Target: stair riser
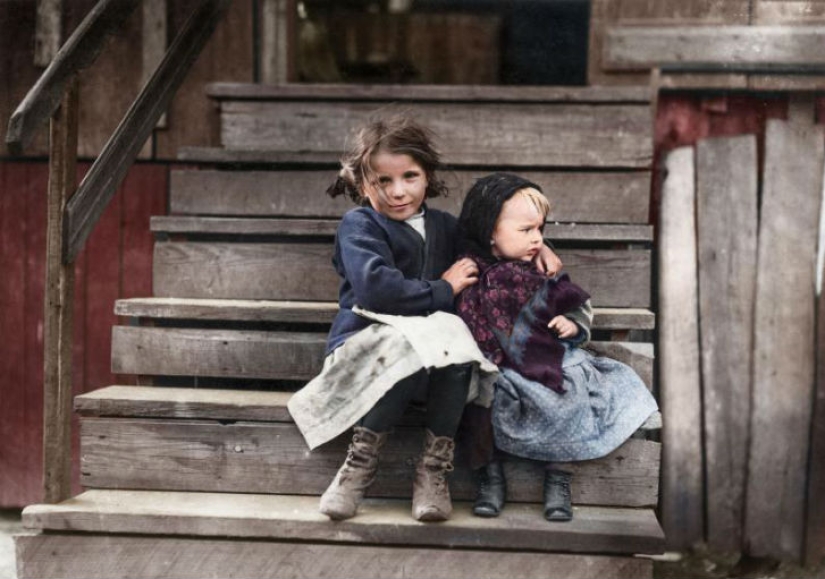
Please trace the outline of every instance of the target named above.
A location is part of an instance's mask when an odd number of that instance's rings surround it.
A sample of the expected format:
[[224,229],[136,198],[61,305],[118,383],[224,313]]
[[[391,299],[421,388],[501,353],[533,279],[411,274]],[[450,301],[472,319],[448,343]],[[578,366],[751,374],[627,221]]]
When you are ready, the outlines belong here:
[[50,534],[16,537],[19,579],[73,579],[80,577],[91,579],[201,579],[205,577],[286,578],[321,577],[396,578],[414,577],[427,578],[509,579],[513,577],[545,579],[550,575],[559,579],[643,579],[652,577],[652,561],[631,557],[421,548],[403,548],[262,541],[153,537]]
[[[199,421],[111,418],[82,418],[81,423],[81,483],[88,488],[111,488],[320,495],[333,478],[343,459],[348,442],[346,434],[310,453],[296,426],[286,423],[246,423],[222,424],[217,421]],[[608,457],[569,465],[574,474],[573,501],[578,504],[638,507],[655,506],[657,502],[660,444],[632,438]],[[378,477],[368,495],[379,497],[411,497],[413,466],[420,450],[423,433],[419,428],[397,428],[382,452]],[[527,462],[508,464],[508,496],[513,502],[541,502],[542,471],[538,464]],[[459,452],[456,469],[451,476],[451,489],[456,500],[472,500],[476,493],[471,470],[464,466]]]
[[[315,243],[158,242],[155,246],[153,267],[154,295],[160,297],[336,301],[340,280],[331,265],[333,250],[330,239]],[[624,307],[645,308],[651,306],[651,252],[647,250],[567,250],[559,249],[558,253],[572,279],[590,293],[594,304],[600,307]]]
[[[112,332],[112,368],[114,373],[153,376],[192,376],[194,371],[202,377],[285,380],[310,380],[322,369],[327,334],[179,328],[163,328],[114,326]],[[651,344],[639,343],[598,341],[588,345],[595,351],[632,366],[649,387],[652,383],[653,360]]]
[[[652,152],[650,133],[650,110],[648,105],[604,105],[465,103],[418,103],[405,108],[409,113],[421,119],[437,134],[447,163],[478,165],[604,167],[640,168],[649,166]],[[382,107],[382,103],[237,101],[221,103],[221,140],[225,148],[293,151],[298,142],[302,151],[323,152],[341,152],[344,146],[342,138],[367,122]]]
[[[314,171],[172,171],[170,187],[170,213],[178,214],[258,216],[338,217],[355,206],[349,199],[332,199],[323,194],[336,178],[336,168]],[[541,186],[553,203],[550,219],[556,221],[594,223],[647,223],[649,218],[650,174],[646,171],[618,172],[574,172],[524,171],[519,174]],[[445,170],[439,175],[449,187],[450,196],[428,200],[428,205],[458,215],[464,195],[476,179],[491,171],[481,170]]]

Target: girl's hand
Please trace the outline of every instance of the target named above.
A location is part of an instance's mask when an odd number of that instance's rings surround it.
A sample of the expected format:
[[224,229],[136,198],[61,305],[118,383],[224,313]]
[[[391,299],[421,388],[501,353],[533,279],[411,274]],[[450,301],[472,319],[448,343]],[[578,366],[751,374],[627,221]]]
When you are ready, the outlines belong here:
[[454,263],[441,277],[451,285],[454,295],[458,295],[461,291],[478,282],[478,266],[471,258],[464,258]]
[[576,337],[579,332],[579,328],[577,324],[568,318],[562,315],[558,315],[551,320],[548,325],[548,328],[555,332],[560,339],[567,339]]
[[563,264],[555,252],[542,243],[542,248],[533,260],[535,265],[541,272],[546,274],[548,277],[552,277],[556,275],[561,271]]

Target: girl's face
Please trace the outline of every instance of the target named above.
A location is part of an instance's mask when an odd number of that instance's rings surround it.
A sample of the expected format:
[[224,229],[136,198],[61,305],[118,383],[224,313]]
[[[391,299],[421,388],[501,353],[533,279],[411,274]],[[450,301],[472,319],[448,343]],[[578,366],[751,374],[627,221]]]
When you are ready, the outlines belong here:
[[399,221],[403,221],[418,213],[424,200],[428,184],[426,172],[410,155],[380,152],[372,156],[371,163],[374,174],[374,182],[364,184],[363,193],[369,200],[374,210],[391,219]]
[[508,259],[530,261],[539,253],[543,243],[543,230],[545,218],[542,214],[527,197],[518,192],[503,204],[492,237],[492,254],[499,259]]

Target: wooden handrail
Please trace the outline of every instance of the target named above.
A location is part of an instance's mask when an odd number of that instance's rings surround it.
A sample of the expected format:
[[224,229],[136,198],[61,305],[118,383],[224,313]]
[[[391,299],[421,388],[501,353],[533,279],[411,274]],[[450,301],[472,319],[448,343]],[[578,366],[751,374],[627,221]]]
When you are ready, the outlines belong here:
[[31,140],[38,129],[49,120],[60,104],[67,84],[78,72],[92,64],[98,55],[107,36],[122,25],[141,0],[102,0],[96,4],[69,38],[14,112],[9,121],[6,142],[9,152],[13,155],[18,155]]
[[161,116],[214,30],[231,0],[202,0],[173,42],[160,65],[132,105],[70,200],[64,213],[66,241],[62,258],[64,263],[72,263],[81,250],[86,240]]

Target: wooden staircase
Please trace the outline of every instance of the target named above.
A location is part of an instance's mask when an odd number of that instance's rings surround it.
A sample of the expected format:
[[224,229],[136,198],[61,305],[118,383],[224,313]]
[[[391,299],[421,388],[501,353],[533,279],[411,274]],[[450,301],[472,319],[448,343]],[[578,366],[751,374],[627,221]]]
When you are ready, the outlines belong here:
[[154,297],[117,301],[114,311],[129,323],[112,328],[112,372],[137,375],[139,386],[112,386],[75,398],[81,426],[81,476],[86,492],[61,504],[27,506],[22,519],[32,533],[17,537],[19,578],[166,577],[650,577],[653,563],[640,555],[661,553],[665,541],[654,511],[658,498],[660,449],[655,423],[605,458],[573,465],[574,521],[551,525],[542,518],[540,467],[526,460],[508,463],[509,502],[500,519],[483,519],[471,516],[474,482],[460,455],[451,482],[456,512],[451,520],[437,524],[418,523],[409,516],[413,465],[421,445],[422,417],[411,411],[386,444],[376,482],[356,519],[332,523],[316,511],[318,498],[340,465],[348,441],[345,435],[310,453],[286,410],[287,398],[321,368],[326,330],[335,313],[337,284],[330,260],[336,221],[351,205],[324,196],[349,129],[388,104],[415,113],[441,135],[452,197],[431,204],[455,212],[473,178],[504,167],[540,182],[556,206],[547,230],[573,279],[591,292],[595,309],[593,350],[630,363],[653,388],[652,227],[648,225],[651,147],[649,98],[639,90],[435,87],[213,85],[209,90],[221,107],[223,149],[183,149],[179,157],[193,168],[171,172],[171,215],[155,217]]

